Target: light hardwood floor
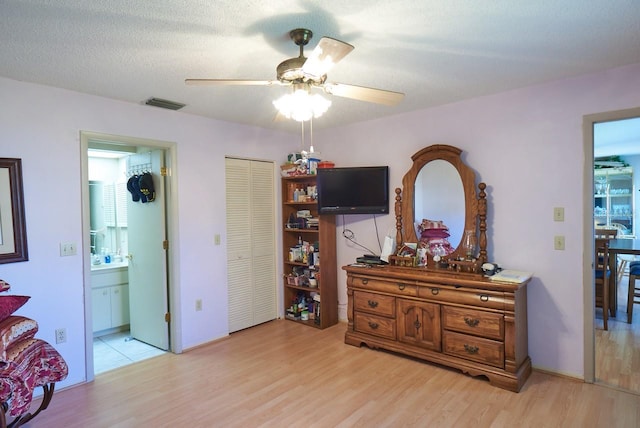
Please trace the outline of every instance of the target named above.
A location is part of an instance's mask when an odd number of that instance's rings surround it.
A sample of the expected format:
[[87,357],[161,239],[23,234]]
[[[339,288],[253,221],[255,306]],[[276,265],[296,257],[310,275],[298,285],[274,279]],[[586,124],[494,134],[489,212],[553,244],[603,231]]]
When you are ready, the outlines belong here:
[[167,354],[99,375],[94,382],[56,392],[49,408],[28,425],[32,428],[171,427],[432,427],[636,427],[640,426],[640,396],[604,387],[534,371],[519,394],[492,387],[486,380],[465,375],[458,371],[379,351],[345,345],[343,341],[346,325],[342,323],[322,331],[284,320],[277,320],[233,334],[228,338],[179,355]]
[[628,275],[624,275],[618,286],[617,312],[615,318],[609,318],[608,331],[603,331],[602,326],[601,309],[596,312],[595,346],[596,350],[596,382],[630,391],[640,394],[640,305],[636,304],[634,308],[632,323],[628,325],[626,309],[628,286]]

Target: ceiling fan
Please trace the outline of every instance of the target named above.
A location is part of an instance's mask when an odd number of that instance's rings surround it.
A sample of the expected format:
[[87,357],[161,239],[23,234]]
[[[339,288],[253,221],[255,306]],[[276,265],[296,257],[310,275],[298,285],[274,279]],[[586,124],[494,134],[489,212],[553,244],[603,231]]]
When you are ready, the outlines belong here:
[[308,92],[313,88],[318,88],[329,94],[341,97],[390,106],[397,105],[404,97],[404,93],[339,83],[327,82],[327,72],[338,62],[354,49],[353,45],[328,37],[322,37],[317,45],[308,58],[304,56],[304,47],[314,35],[311,30],[299,28],[290,31],[289,36],[299,48],[299,56],[285,60],[277,66],[277,80],[206,79],[186,79],[185,84],[190,85],[245,85],[266,86],[270,85],[293,86],[295,90],[303,89]]

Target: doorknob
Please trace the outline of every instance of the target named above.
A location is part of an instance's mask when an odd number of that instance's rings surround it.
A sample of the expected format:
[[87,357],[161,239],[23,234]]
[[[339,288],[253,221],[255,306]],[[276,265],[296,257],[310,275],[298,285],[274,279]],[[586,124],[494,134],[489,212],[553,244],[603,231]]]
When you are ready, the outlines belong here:
[[124,257],[130,261],[132,261],[133,257],[133,255],[132,254],[128,254]]

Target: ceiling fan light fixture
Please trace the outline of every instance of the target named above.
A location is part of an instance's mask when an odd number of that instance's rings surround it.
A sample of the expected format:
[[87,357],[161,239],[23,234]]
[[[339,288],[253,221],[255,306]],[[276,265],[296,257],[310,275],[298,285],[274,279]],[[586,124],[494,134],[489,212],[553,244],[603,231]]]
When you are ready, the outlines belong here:
[[275,107],[285,117],[301,122],[308,121],[313,117],[318,118],[327,111],[331,104],[330,101],[318,94],[310,94],[308,87],[302,86],[294,85],[294,92],[283,96],[273,101]]

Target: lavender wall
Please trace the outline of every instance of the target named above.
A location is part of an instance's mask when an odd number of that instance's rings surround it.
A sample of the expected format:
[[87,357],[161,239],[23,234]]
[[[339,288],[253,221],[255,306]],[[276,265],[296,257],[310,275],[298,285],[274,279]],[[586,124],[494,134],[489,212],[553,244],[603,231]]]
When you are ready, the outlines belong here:
[[[591,280],[583,277],[583,231],[586,226],[583,205],[583,182],[593,173],[584,169],[585,152],[583,140],[582,123],[584,115],[640,106],[640,64],[470,100],[413,113],[323,132],[316,139],[316,145],[325,157],[335,160],[338,166],[377,164],[390,164],[392,185],[401,187],[401,178],[411,165],[410,156],[423,147],[433,144],[450,144],[463,149],[465,161],[477,171],[478,179],[488,184],[489,214],[489,258],[505,267],[535,272],[528,290],[529,348],[533,366],[578,377],[583,377],[583,282]],[[338,219],[338,265],[350,263],[364,251],[341,238],[342,226],[352,229],[361,244],[377,250],[374,225],[369,215]],[[393,214],[377,219],[380,238],[394,226]],[[346,294],[344,272],[339,272],[341,316],[345,317]],[[555,251],[553,245],[553,235],[565,235],[566,251]],[[565,207],[565,221],[561,223],[553,221],[553,207]]]
[[[583,375],[583,348],[582,265],[584,217],[582,184],[585,179],[582,115],[640,106],[640,64],[578,78],[565,80],[341,128],[316,132],[314,146],[339,165],[389,165],[393,187],[398,186],[410,165],[410,155],[435,142],[462,147],[466,160],[489,186],[490,258],[506,267],[536,272],[529,288],[529,346],[534,366],[579,377]],[[225,236],[224,155],[276,160],[279,164],[289,152],[299,148],[299,136],[243,126],[0,78],[0,97],[8,107],[0,115],[0,156],[23,158],[25,200],[30,261],[0,266],[0,277],[12,283],[14,293],[33,296],[20,313],[37,319],[41,326],[38,336],[53,343],[55,328],[67,327],[68,343],[56,345],[69,364],[72,372],[63,386],[83,381],[85,368],[83,267],[81,256],[59,258],[59,242],[82,242],[80,131],[85,131],[175,142],[177,149],[177,242],[174,246],[182,347],[187,348],[227,335],[226,246],[214,246],[214,234]],[[342,226],[352,229],[360,243],[376,251],[375,224],[369,216],[352,216],[338,221],[338,265],[348,264],[364,251],[341,238]],[[377,219],[380,238],[394,227],[392,215]],[[344,320],[346,298],[343,271],[339,271],[339,297]],[[566,235],[566,251],[553,251],[553,235]],[[554,223],[552,209],[564,206],[566,222]],[[204,311],[195,312],[193,302],[202,297]]]
[[[0,98],[9,106],[0,112],[0,156],[22,158],[26,218],[29,252],[29,262],[0,265],[0,277],[11,283],[13,293],[33,296],[19,313],[37,320],[41,329],[37,336],[54,344],[54,329],[67,328],[67,343],[55,345],[69,364],[70,374],[62,386],[78,383],[85,378],[85,335],[82,244],[81,158],[80,132],[84,131],[173,142],[177,148],[177,165],[173,165],[177,178],[177,224],[178,242],[170,243],[176,264],[171,267],[177,279],[174,317],[180,325],[181,348],[187,348],[228,335],[227,306],[225,200],[224,176],[226,155],[276,161],[276,165],[286,158],[286,154],[299,146],[298,136],[231,124],[156,108],[110,100],[68,91],[0,78]],[[60,242],[76,242],[79,247],[77,256],[59,257]],[[195,299],[203,299],[203,311],[195,312]],[[222,235],[222,246],[214,245],[214,234]]]

